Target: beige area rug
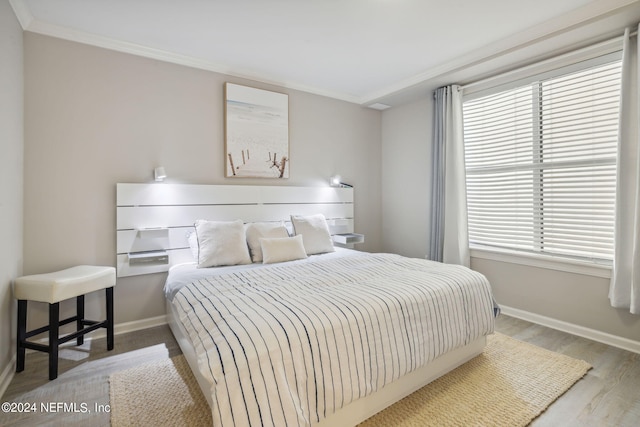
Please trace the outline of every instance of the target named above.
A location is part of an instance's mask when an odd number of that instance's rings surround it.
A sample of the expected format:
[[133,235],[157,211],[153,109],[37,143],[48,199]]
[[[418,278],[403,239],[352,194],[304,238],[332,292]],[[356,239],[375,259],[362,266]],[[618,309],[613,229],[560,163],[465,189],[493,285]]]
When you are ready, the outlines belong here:
[[[483,353],[462,366],[419,390],[364,422],[360,427],[387,426],[425,427],[430,426],[526,426],[592,368],[588,363],[559,354],[496,333],[488,338],[488,344]],[[112,426],[190,426],[211,425],[210,410],[183,356],[117,373],[110,376],[111,416]]]
[[129,426],[164,426],[184,426],[195,427],[212,425],[211,411],[184,356],[180,355],[169,359],[144,365],[115,373],[110,376],[111,427]]

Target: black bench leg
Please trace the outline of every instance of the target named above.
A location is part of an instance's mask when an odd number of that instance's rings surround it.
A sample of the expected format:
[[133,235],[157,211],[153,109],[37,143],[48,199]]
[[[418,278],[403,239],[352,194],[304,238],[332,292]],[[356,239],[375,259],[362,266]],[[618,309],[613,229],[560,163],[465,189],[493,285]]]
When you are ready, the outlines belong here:
[[114,347],[114,329],[113,306],[113,296],[114,288],[110,287],[106,289],[106,311],[107,321],[107,350],[112,350]]
[[59,341],[58,343],[59,335],[59,303],[55,303],[53,304],[49,304],[49,379],[52,380],[56,379],[58,375],[58,353]]
[[27,308],[27,300],[18,300],[17,315],[17,353],[16,372],[23,372],[25,365],[25,350],[24,343],[26,339],[26,330]]
[[[85,300],[84,295],[79,295],[76,299],[77,329],[75,330],[79,331],[83,329],[84,327],[83,321],[85,316],[84,311],[85,306],[84,304]],[[79,346],[84,343],[84,335],[80,335],[77,339],[77,345]]]

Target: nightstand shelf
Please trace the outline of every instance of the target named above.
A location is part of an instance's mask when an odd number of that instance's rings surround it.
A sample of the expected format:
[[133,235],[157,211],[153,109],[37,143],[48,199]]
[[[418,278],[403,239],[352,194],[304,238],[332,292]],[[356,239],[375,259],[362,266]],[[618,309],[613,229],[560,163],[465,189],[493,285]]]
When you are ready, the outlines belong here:
[[364,235],[356,233],[343,233],[339,234],[335,234],[332,236],[333,242],[344,245],[348,245],[362,243],[364,242]]
[[128,253],[129,265],[156,264],[160,265],[169,263],[169,256],[166,250],[158,250],[154,251],[147,251],[132,253]]

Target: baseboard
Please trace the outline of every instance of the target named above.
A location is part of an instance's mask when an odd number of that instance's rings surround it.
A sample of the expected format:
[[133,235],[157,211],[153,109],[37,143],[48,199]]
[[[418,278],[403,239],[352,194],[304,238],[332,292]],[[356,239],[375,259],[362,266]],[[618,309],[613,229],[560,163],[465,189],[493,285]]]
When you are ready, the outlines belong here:
[[[168,320],[166,315],[163,315],[154,317],[135,321],[116,324],[114,326],[114,334],[117,335],[136,331],[167,324]],[[103,327],[94,334],[92,334],[94,339],[106,337],[106,331]]]
[[14,354],[11,360],[4,369],[0,375],[0,397],[2,397],[6,391],[15,374],[16,358]]
[[501,312],[506,315],[534,323],[595,341],[632,352],[640,354],[640,342],[578,325],[518,309],[502,305],[500,305]]

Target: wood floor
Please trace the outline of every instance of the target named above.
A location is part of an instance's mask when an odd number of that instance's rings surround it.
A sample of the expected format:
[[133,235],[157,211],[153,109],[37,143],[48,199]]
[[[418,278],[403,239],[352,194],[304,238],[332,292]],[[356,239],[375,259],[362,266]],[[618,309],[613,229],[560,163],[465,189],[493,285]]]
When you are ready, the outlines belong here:
[[501,314],[496,321],[496,331],[547,349],[586,361],[594,367],[578,382],[530,425],[534,427],[571,427],[576,426],[601,427],[635,427],[640,426],[640,354],[630,352],[510,317]]
[[[109,396],[108,378],[111,373],[149,362],[175,356],[181,352],[167,325],[141,331],[116,336],[115,349],[107,353],[105,339],[92,340],[79,347],[66,348],[60,352],[59,378],[51,383],[47,380],[48,370],[47,355],[42,353],[31,353],[27,355],[25,371],[15,376],[0,402],[35,403],[46,402],[52,410],[48,413],[42,413],[39,405],[36,413],[0,413],[0,426],[31,426],[35,425],[62,426],[110,426],[110,417],[108,412]],[[640,355],[509,317],[500,314],[496,323],[496,331],[544,348],[588,361],[594,368],[530,425],[535,427],[548,426],[558,427],[587,426],[635,427],[640,425]],[[68,407],[55,406],[58,402]]]

